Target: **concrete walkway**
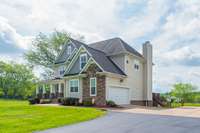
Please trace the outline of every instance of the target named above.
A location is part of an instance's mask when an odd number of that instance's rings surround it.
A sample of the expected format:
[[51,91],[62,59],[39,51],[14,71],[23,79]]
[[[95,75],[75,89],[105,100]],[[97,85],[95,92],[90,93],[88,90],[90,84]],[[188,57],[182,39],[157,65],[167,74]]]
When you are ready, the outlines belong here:
[[[163,110],[158,109],[142,108],[135,108],[123,110],[119,110],[109,111],[107,115],[103,117],[90,121],[77,124],[58,128],[51,129],[44,131],[39,132],[42,133],[162,133],[200,133],[200,118],[196,115],[190,116],[190,115],[186,113],[181,116],[179,115],[172,115],[172,113],[176,113],[177,114],[183,112],[188,112],[185,110],[190,110],[188,113],[200,114],[200,108],[192,108],[186,107],[188,108],[167,109]],[[166,112],[163,115],[162,112]],[[186,115],[187,114],[186,118],[184,115]],[[194,112],[191,111],[193,110]],[[168,112],[169,114],[166,113]]]
[[189,117],[200,118],[200,107],[188,107],[172,108],[168,108],[170,109],[164,108],[152,107],[136,106],[132,105],[128,105],[127,107],[126,105],[124,109],[122,109],[114,110],[114,111],[130,113],[148,114],[160,115],[175,116]]

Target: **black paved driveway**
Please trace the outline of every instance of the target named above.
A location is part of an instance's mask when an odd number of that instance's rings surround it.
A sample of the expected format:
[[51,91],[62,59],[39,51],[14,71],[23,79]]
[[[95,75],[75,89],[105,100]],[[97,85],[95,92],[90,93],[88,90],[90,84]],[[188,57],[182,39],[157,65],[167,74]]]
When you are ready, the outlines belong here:
[[200,133],[200,118],[183,117],[171,116],[158,115],[146,114],[128,113],[124,112],[109,112],[106,116],[90,121],[77,124],[58,128],[51,129],[44,131],[39,132],[41,133]]

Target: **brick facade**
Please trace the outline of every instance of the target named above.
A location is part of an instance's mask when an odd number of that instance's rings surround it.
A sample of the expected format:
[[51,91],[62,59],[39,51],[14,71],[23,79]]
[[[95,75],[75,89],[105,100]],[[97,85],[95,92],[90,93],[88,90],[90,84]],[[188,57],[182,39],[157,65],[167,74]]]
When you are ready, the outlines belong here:
[[[96,73],[97,71],[98,73],[99,69],[96,65],[93,64],[89,66],[86,72],[86,77],[84,77],[82,81],[83,87],[83,100],[89,99],[91,99],[89,98],[94,99],[96,105],[99,106],[104,106],[106,103],[106,88],[105,77],[104,75],[100,75]],[[90,96],[90,78],[93,78],[91,77],[96,77],[97,83],[96,81],[97,85],[96,85],[97,87],[97,95],[95,96]]]

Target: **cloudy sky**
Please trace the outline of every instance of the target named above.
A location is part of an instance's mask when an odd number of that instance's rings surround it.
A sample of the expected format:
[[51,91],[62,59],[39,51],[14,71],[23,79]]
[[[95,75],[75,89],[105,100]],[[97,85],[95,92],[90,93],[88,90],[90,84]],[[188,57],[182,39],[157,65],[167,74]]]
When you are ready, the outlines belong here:
[[122,0],[41,0],[0,0],[0,58],[3,60],[13,60],[24,63],[23,62],[22,54],[30,48],[32,38],[40,32],[47,33],[51,33],[54,29],[65,30],[74,34],[79,34],[85,36],[85,42],[88,43],[118,36],[127,42],[133,47],[139,51],[141,51],[142,43],[148,40],[152,43],[154,52],[154,86],[154,91],[161,92],[168,91],[175,82],[187,82],[192,83],[200,87],[200,0]]

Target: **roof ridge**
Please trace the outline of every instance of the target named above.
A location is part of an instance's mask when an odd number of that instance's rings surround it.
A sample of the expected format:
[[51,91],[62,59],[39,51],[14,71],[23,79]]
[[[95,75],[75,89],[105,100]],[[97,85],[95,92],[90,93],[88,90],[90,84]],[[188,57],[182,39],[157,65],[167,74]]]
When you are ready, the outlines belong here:
[[102,51],[91,47],[87,45],[87,47],[91,48],[92,49],[105,54],[106,56],[107,54],[106,53]]
[[122,39],[120,38],[118,38],[120,42],[120,44],[125,52],[126,51],[127,51],[125,47],[124,48],[124,43]]
[[100,41],[93,42],[88,44],[88,45],[92,45],[97,43],[104,42],[116,39],[121,39],[118,37],[114,37],[112,38]]
[[106,53],[100,50],[90,47],[89,44],[84,43],[80,41],[76,40],[70,37],[70,39],[72,39],[72,41],[78,41],[76,42],[81,43],[81,45],[88,47],[92,49],[103,53],[106,54]]

